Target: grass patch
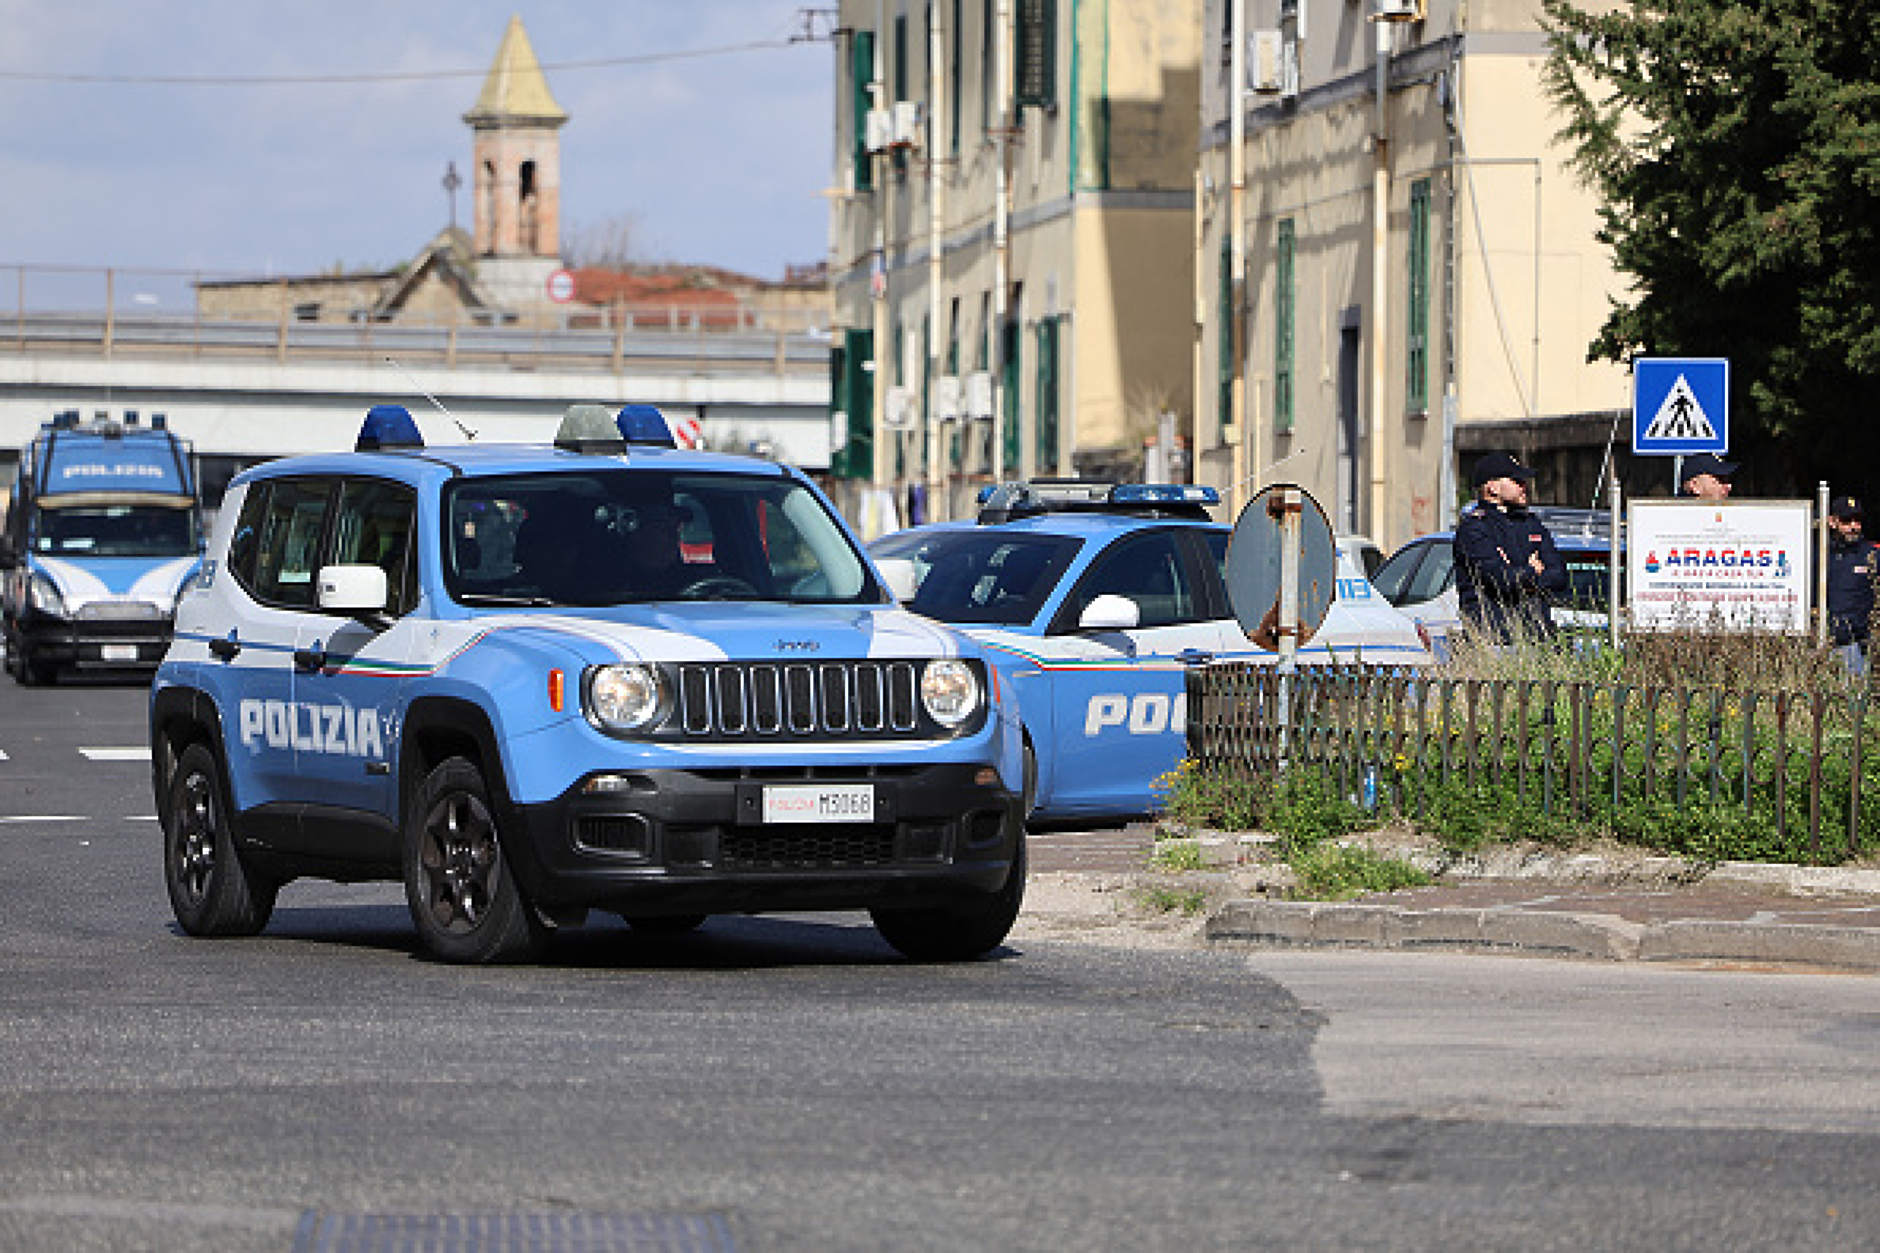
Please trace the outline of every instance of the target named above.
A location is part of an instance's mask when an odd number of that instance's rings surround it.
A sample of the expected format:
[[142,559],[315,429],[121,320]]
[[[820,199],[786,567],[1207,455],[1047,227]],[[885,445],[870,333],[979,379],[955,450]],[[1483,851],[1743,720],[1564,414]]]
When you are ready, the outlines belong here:
[[1198,889],[1180,889],[1161,887],[1149,887],[1138,891],[1138,900],[1145,909],[1154,913],[1167,914],[1178,913],[1189,918],[1198,915],[1207,907],[1206,893]]
[[1432,880],[1428,874],[1409,862],[1382,856],[1367,848],[1330,843],[1293,854],[1290,863],[1298,883],[1291,895],[1296,899],[1341,900],[1363,895],[1429,885]]
[[1208,868],[1205,854],[1199,843],[1192,840],[1163,840],[1159,839],[1150,856],[1149,863],[1152,869],[1170,873],[1204,870]]

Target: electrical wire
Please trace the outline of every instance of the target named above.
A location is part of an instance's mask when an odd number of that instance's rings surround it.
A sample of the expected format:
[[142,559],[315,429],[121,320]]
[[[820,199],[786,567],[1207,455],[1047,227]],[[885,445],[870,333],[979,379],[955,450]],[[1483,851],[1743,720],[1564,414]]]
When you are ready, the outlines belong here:
[[[490,71],[486,67],[478,69],[399,72],[360,74],[242,76],[238,75],[118,75],[44,72],[0,69],[0,80],[80,85],[216,87],[334,86],[485,78]],[[762,40],[707,48],[648,53],[619,57],[540,64],[543,72],[556,73],[656,64],[791,47],[803,40],[794,38]]]

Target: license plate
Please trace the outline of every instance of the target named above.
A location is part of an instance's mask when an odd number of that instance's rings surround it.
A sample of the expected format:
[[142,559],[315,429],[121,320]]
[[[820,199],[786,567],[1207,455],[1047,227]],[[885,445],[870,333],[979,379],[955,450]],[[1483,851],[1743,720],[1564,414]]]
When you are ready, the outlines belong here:
[[829,823],[834,822],[869,823],[874,821],[875,811],[874,786],[869,784],[853,785],[766,785],[763,790],[763,822],[768,823]]
[[139,654],[138,646],[131,644],[105,644],[100,646],[100,652],[101,660],[107,662],[134,662],[138,660]]

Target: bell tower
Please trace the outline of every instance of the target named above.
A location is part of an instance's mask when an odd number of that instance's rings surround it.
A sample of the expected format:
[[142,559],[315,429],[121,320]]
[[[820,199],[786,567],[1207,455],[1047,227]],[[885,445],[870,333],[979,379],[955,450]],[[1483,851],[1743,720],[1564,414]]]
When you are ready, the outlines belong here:
[[512,16],[476,103],[463,119],[473,129],[473,245],[479,281],[497,304],[509,307],[542,301],[547,277],[559,268],[560,127],[569,119],[551,94],[520,18]]

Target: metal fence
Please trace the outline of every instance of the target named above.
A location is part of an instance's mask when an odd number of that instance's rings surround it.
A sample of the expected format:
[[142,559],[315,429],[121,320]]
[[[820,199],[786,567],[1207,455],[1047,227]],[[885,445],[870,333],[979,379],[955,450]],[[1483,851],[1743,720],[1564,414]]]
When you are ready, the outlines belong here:
[[1397,801],[1411,817],[1421,816],[1435,787],[1459,781],[1502,788],[1519,804],[1545,814],[1584,818],[1656,802],[1733,806],[1767,819],[1779,840],[1806,829],[1809,851],[1819,856],[1842,840],[1847,856],[1856,856],[1880,826],[1880,764],[1872,747],[1880,729],[1880,711],[1865,684],[1827,692],[1688,688],[1561,680],[1460,678],[1379,667],[1312,667],[1286,677],[1270,666],[1222,662],[1188,672],[1188,755],[1198,770],[1273,777],[1285,770],[1313,770],[1362,795],[1367,779],[1398,788]]

